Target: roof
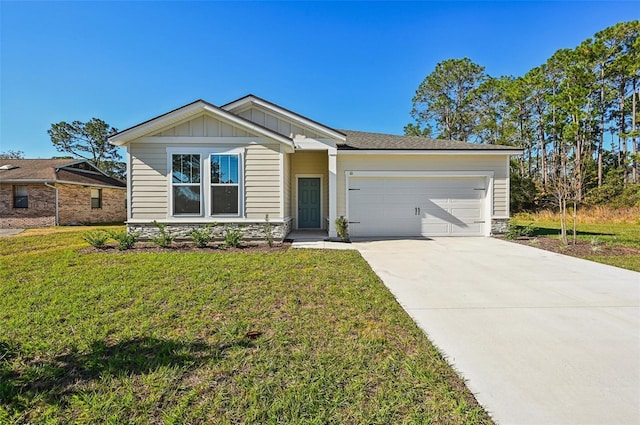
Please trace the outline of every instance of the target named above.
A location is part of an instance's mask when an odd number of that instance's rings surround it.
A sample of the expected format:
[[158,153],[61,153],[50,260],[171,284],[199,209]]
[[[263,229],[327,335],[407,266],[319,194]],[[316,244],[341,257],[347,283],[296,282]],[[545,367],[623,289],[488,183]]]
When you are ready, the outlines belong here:
[[510,146],[472,143],[439,139],[432,139],[416,136],[405,136],[366,132],[347,130],[339,130],[347,136],[345,145],[339,145],[338,150],[444,150],[467,151],[513,151],[513,155],[522,152],[521,148]]
[[200,99],[121,131],[109,137],[107,141],[117,146],[122,146],[134,139],[150,134],[166,126],[177,123],[184,119],[202,112],[207,112],[228,122],[248,130],[248,131],[262,135],[277,141],[293,148],[293,141],[289,138],[268,128],[236,115],[213,104],[204,100]]
[[62,182],[66,183],[124,188],[126,184],[119,180],[106,175],[84,159],[7,159],[5,160],[0,160],[0,183],[19,182],[45,182],[49,183]]

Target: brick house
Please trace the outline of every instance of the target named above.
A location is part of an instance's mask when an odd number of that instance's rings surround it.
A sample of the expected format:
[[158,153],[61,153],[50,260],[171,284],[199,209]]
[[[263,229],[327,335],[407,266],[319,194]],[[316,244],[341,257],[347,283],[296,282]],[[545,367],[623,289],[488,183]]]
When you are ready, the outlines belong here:
[[123,222],[126,218],[126,184],[105,174],[85,160],[77,159],[8,159],[0,161],[0,228],[17,227],[37,227],[58,225],[89,224],[112,222]]

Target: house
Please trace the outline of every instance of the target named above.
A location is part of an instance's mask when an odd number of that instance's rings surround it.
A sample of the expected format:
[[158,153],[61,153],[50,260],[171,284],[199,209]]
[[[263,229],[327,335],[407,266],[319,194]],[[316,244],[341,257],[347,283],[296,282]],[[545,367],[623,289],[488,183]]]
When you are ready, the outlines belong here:
[[0,227],[34,227],[76,224],[87,224],[107,222],[123,222],[126,217],[126,185],[121,181],[108,176],[85,160],[77,159],[0,159]]
[[284,238],[291,230],[304,229],[326,230],[331,238],[336,236],[335,219],[341,216],[348,218],[350,235],[354,237],[483,236],[505,231],[509,216],[509,158],[523,152],[519,148],[342,130],[337,130],[253,95],[249,95],[219,107],[203,100],[198,100],[122,131],[108,139],[112,144],[127,148],[128,228],[148,237],[155,231],[153,220],[164,223],[178,235],[185,235],[193,228],[204,224],[241,225],[248,237],[261,238],[267,214],[277,237]]

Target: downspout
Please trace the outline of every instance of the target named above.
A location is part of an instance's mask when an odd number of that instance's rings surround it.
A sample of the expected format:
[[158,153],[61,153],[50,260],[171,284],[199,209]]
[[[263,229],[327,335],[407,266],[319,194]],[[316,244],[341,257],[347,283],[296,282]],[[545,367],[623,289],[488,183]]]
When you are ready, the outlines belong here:
[[50,185],[48,182],[44,182],[44,185],[55,190],[55,225],[58,226],[59,224],[59,214],[58,195],[58,188],[55,186]]

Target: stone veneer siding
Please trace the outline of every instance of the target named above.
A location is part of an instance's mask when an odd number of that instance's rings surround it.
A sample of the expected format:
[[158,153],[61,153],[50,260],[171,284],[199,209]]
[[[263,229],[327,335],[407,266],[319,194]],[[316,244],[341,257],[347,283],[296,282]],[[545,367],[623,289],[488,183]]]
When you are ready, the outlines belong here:
[[14,184],[0,184],[0,227],[5,228],[19,228],[51,226],[55,225],[55,193],[54,189],[47,187],[41,184],[26,184],[17,186],[27,186],[28,196],[28,208],[14,208]]
[[509,219],[507,218],[505,219],[492,219],[491,226],[491,234],[494,235],[498,235],[507,233],[509,229]]
[[63,184],[57,184],[59,191],[59,225],[80,224],[88,224],[118,222],[124,222],[126,219],[126,189],[119,189],[94,187],[92,188],[102,189],[102,203],[101,208],[91,208],[91,191],[92,187],[86,186]]
[[[264,222],[255,222],[257,223],[225,224],[218,224],[210,228],[216,240],[223,240],[226,225],[241,229],[245,240],[265,240]],[[170,232],[177,240],[188,240],[192,238],[189,235],[193,229],[202,227],[206,225],[205,223],[167,223],[166,231]],[[152,224],[128,224],[127,228],[129,232],[136,232],[141,240],[148,240],[159,235],[159,230],[157,226]],[[288,220],[283,223],[271,223],[273,239],[276,241],[282,241],[291,230],[292,221]]]

